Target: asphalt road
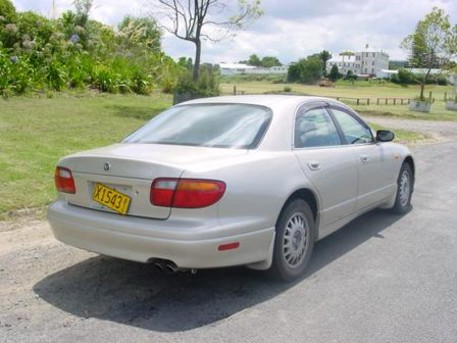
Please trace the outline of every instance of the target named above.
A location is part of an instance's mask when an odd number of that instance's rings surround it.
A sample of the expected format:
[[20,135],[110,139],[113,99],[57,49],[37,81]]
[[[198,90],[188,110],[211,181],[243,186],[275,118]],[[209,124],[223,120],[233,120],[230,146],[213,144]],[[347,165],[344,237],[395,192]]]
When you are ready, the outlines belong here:
[[99,256],[65,246],[53,240],[46,222],[20,218],[15,225],[0,225],[0,342],[298,342],[418,342],[457,342],[457,141],[415,147],[413,151],[417,162],[417,179],[412,211],[403,217],[393,216],[383,211],[374,211],[363,216],[336,233],[317,243],[308,272],[299,282],[288,284],[272,282],[261,273],[240,268],[204,271],[195,275],[166,275],[155,271],[153,267]]

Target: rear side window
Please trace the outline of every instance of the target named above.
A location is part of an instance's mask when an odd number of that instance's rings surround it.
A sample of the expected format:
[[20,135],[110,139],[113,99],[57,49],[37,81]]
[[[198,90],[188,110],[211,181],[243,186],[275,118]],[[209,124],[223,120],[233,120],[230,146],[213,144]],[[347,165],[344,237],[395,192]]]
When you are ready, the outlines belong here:
[[245,104],[197,104],[173,107],[157,116],[141,128],[125,139],[123,143],[141,143],[183,145],[228,148],[236,148],[251,149],[257,146],[268,128],[273,112],[268,108],[260,106]]

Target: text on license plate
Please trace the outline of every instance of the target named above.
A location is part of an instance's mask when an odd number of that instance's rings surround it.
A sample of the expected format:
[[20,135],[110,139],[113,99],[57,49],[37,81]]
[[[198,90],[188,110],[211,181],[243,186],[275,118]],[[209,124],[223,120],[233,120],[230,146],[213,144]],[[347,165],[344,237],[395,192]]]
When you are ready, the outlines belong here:
[[102,184],[96,183],[94,187],[93,195],[92,196],[93,200],[119,213],[124,215],[127,213],[129,206],[131,200],[130,197],[117,191]]

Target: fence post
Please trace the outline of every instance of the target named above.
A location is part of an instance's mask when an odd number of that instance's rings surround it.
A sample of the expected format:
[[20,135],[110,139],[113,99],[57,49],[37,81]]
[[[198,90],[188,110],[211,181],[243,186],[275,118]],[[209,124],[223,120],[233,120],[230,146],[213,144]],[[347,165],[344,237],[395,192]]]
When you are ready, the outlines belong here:
[[447,99],[447,92],[445,92],[444,95],[444,100],[446,103]]
[[396,105],[396,99],[395,98],[393,99],[394,105]]
[[381,99],[377,98],[376,104],[379,105],[379,100]]
[[236,85],[234,85],[233,88],[233,95],[236,95],[237,90],[236,89]]
[[430,90],[429,94],[429,98],[431,101],[432,97],[432,93]]
[[359,104],[359,98],[357,98],[357,102],[356,102],[358,106]]
[[370,104],[370,99],[367,99],[367,106],[371,105]]

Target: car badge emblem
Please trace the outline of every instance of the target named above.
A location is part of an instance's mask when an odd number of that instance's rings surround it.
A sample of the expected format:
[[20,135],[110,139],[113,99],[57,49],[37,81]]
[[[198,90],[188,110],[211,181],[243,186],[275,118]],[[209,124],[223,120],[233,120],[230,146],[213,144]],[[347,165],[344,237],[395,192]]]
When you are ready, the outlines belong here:
[[105,171],[109,171],[111,168],[111,164],[108,162],[107,161],[104,165],[104,167],[103,167]]

